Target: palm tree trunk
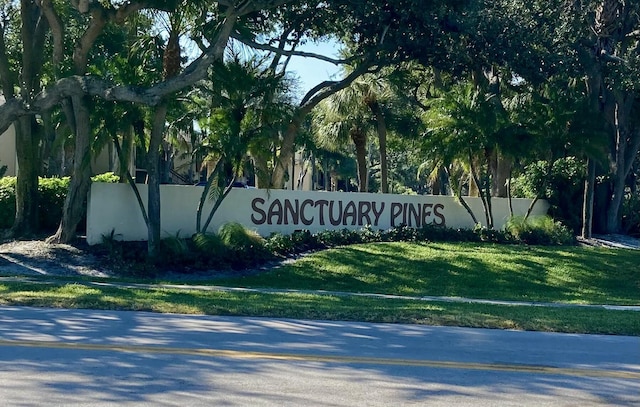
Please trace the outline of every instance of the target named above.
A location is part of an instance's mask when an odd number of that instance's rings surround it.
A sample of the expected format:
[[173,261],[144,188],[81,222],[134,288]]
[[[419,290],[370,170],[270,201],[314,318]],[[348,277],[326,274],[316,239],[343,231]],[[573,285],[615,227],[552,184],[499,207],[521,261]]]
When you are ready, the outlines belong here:
[[377,130],[379,145],[380,160],[381,180],[380,178],[381,186],[381,193],[389,193],[388,176],[387,143],[387,128],[386,123],[380,104],[376,102],[370,106],[376,120]]
[[161,229],[160,183],[160,146],[163,138],[166,118],[168,108],[166,102],[163,102],[155,108],[149,150],[147,156],[148,186],[148,242],[147,253],[150,260],[156,259],[160,251]]
[[365,133],[358,129],[354,129],[350,134],[355,146],[358,172],[358,188],[359,192],[367,192],[368,188],[368,180],[367,157],[367,151],[366,147],[367,141],[367,137]]

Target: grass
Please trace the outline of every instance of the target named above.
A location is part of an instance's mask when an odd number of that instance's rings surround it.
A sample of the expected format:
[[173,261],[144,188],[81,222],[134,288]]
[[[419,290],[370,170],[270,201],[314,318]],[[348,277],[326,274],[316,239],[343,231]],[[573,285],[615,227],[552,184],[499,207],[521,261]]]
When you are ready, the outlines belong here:
[[640,305],[640,251],[574,247],[540,247],[463,243],[379,243],[351,246],[319,252],[277,269],[256,275],[215,280],[214,284],[248,287],[260,287],[359,292],[416,296],[456,296],[487,299],[596,304]]
[[[209,284],[233,286],[376,293],[414,296],[435,295],[495,299],[594,304],[640,305],[640,251],[567,247],[537,247],[460,243],[379,243],[351,246],[314,253],[292,264],[254,275],[212,279]],[[148,311],[193,314],[232,315],[423,324],[562,332],[640,335],[640,312],[577,308],[552,308],[433,302],[416,300],[294,293],[224,292],[153,287],[149,289],[88,285],[86,279],[72,281],[57,279],[46,282],[0,282],[0,305],[14,305]]]
[[597,309],[567,308],[563,309],[453,303],[433,303],[422,301],[400,300],[389,300],[374,298],[305,294],[272,294],[239,292],[193,291],[177,289],[131,289],[112,287],[90,287],[76,283],[57,285],[47,285],[32,283],[5,282],[0,284],[0,304],[94,309],[149,311],[170,313],[250,316],[375,322],[404,323],[561,332],[630,335],[640,335],[640,313],[629,311],[610,311]]

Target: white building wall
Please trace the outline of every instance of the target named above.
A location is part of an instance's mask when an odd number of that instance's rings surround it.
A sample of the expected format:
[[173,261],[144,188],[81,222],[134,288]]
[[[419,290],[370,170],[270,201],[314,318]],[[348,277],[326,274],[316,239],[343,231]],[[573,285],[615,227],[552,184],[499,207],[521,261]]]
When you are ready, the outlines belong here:
[[0,135],[0,167],[7,165],[7,170],[4,176],[16,176],[17,174],[16,140],[16,136],[14,127],[12,124],[6,132]]

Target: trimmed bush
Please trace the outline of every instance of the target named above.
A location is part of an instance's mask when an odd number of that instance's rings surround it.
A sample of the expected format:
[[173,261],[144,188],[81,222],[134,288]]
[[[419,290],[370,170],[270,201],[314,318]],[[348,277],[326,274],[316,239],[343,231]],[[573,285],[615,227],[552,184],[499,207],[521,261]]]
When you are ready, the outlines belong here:
[[59,224],[62,216],[62,212],[70,180],[68,176],[63,178],[39,178],[39,199],[38,204],[40,228],[43,231],[55,231]]
[[[38,204],[40,228],[42,231],[49,232],[54,231],[58,226],[61,220],[64,203],[68,189],[70,178],[68,177],[57,178],[39,178],[39,204]],[[7,229],[12,227],[15,216],[16,204],[15,190],[16,186],[16,177],[5,177],[0,179],[0,229]],[[109,182],[114,183],[119,182],[119,177],[110,172],[91,177],[93,182]]]
[[505,228],[506,232],[516,241],[532,245],[565,245],[574,243],[575,238],[571,230],[560,223],[547,216],[526,219],[523,217],[514,217],[509,220]]
[[15,177],[5,177],[0,179],[0,229],[6,229],[11,227],[14,221],[16,208],[15,193]]

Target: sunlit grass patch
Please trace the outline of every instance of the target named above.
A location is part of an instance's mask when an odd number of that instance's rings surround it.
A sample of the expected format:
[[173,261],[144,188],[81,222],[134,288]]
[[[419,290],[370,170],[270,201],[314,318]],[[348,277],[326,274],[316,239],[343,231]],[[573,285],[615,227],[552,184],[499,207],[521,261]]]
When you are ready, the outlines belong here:
[[378,243],[351,246],[324,251],[303,258],[294,263],[266,273],[245,277],[218,280],[214,283],[252,287],[263,287],[334,290],[420,296],[425,295],[460,296],[476,298],[598,304],[605,303],[635,305],[640,304],[640,267],[640,251],[575,247],[566,248],[464,243]]

